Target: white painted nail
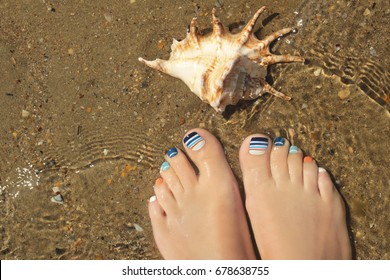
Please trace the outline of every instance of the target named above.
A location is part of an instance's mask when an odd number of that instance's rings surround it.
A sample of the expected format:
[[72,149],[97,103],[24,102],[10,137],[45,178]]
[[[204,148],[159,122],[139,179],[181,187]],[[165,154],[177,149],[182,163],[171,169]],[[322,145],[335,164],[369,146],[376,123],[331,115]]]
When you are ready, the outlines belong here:
[[156,196],[154,195],[150,197],[149,201],[150,203],[155,201],[156,200]]
[[326,172],[326,169],[322,168],[323,167],[318,167],[318,172],[321,173]]

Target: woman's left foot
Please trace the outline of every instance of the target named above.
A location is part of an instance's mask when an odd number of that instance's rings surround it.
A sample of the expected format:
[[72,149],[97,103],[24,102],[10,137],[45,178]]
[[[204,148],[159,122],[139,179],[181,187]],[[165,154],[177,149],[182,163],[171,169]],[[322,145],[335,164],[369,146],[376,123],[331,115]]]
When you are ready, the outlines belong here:
[[318,167],[315,161],[310,157],[303,158],[302,150],[295,146],[291,146],[286,139],[279,137],[272,141],[267,135],[257,134],[246,138],[240,149],[240,162],[243,175],[246,198],[246,206],[258,248],[263,259],[351,259],[351,247],[348,235],[344,203],[326,170]]

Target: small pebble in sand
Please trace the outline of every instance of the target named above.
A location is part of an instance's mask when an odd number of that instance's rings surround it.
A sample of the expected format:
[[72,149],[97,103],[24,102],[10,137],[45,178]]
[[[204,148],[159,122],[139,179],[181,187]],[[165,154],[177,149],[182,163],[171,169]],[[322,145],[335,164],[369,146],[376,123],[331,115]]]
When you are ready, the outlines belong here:
[[133,230],[135,229],[137,231],[142,232],[143,230],[143,228],[139,225],[135,223],[127,223],[126,225],[129,229]]
[[348,88],[344,89],[343,89],[338,92],[338,97],[342,100],[346,99],[350,96],[350,92]]
[[371,12],[367,7],[363,13],[363,17],[364,15],[365,17],[370,15],[371,13]]
[[313,72],[315,76],[320,76],[318,75],[322,74],[323,70],[320,68],[317,69]]
[[107,155],[109,151],[108,149],[104,149],[103,151],[103,155],[106,156],[107,156]]
[[61,194],[59,193],[57,194],[51,198],[51,201],[56,203],[63,204],[63,198]]
[[58,194],[60,192],[60,188],[58,187],[53,187],[52,189],[55,194]]
[[133,223],[135,224],[133,224],[136,231],[142,232],[143,230],[143,229],[140,225]]
[[125,168],[125,171],[128,172],[135,170],[136,170],[137,166],[129,164],[127,164]]
[[30,112],[25,110],[22,110],[22,118],[28,118],[30,116]]
[[67,52],[68,52],[69,55],[73,55],[74,53],[74,49],[72,48],[68,48]]
[[378,56],[378,55],[375,49],[373,48],[375,47],[370,47],[369,50],[371,56]]
[[163,41],[163,40],[160,39],[157,44],[157,46],[159,49],[163,49],[165,45]]
[[335,53],[336,53],[342,49],[341,45],[337,43],[335,46],[334,54]]
[[108,22],[112,22],[114,17],[111,13],[107,12],[106,12],[103,14],[106,21]]

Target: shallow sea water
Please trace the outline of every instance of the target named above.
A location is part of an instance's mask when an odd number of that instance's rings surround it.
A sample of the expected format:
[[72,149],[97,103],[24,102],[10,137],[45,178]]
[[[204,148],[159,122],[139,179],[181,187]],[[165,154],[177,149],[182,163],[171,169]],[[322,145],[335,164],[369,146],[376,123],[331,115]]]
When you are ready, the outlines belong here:
[[[147,211],[147,203],[165,151],[173,145],[180,146],[182,137],[188,129],[201,126],[208,129],[220,139],[236,175],[241,183],[237,153],[242,140],[251,133],[262,132],[274,137],[283,136],[312,156],[331,173],[348,206],[351,237],[356,259],[389,259],[390,245],[389,191],[390,183],[390,124],[389,120],[390,56],[388,31],[390,27],[390,5],[388,1],[176,1],[26,1],[2,0],[0,4],[0,218],[0,259],[161,259],[154,243]],[[279,64],[269,69],[269,80],[275,88],[295,98],[288,102],[266,95],[253,102],[248,102],[229,109],[224,117],[201,101],[180,81],[146,67],[136,59],[141,56],[147,59],[168,58],[172,38],[184,39],[189,21],[197,15],[200,29],[211,28],[211,11],[214,6],[223,23],[232,27],[245,23],[263,5],[268,7],[256,26],[260,38],[284,27],[297,26],[300,32],[285,37],[273,45],[273,53],[301,54],[308,63]],[[63,204],[53,203],[54,189],[62,194]]]

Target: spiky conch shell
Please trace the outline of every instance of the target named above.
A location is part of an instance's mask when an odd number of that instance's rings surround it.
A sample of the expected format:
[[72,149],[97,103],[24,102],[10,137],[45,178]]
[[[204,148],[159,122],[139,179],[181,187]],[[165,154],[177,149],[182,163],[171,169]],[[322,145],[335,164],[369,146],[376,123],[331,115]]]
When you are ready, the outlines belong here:
[[212,12],[213,33],[205,36],[199,35],[197,29],[196,18],[192,19],[189,30],[185,39],[179,42],[174,39],[169,60],[157,59],[153,61],[148,61],[140,57],[139,60],[150,67],[180,79],[202,100],[208,103],[219,112],[223,112],[227,105],[235,105],[240,99],[248,100],[256,98],[267,92],[287,100],[292,99],[271,87],[265,80],[268,65],[280,62],[304,62],[303,58],[298,56],[284,55],[275,55],[270,53],[269,46],[276,39],[292,31],[292,28],[285,28],[274,33],[261,40],[257,39],[253,33],[253,28],[259,16],[266,8],[262,7],[255,14],[242,31],[236,34],[230,33],[228,29],[224,28],[221,22],[215,15],[215,8]]

